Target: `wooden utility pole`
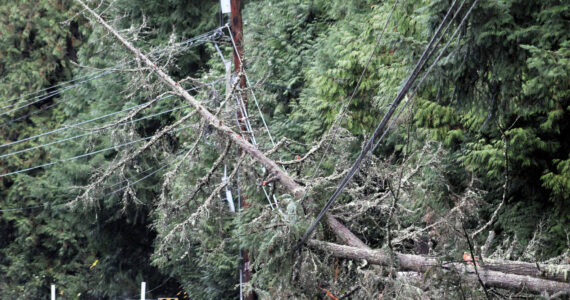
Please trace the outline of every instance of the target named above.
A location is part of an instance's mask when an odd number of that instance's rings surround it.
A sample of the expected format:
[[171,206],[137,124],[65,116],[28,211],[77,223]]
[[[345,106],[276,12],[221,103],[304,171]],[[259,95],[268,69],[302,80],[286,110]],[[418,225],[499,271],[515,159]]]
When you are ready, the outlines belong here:
[[[231,20],[231,30],[235,44],[235,48],[233,54],[234,70],[236,74],[240,75],[240,86],[243,90],[247,85],[246,79],[242,69],[245,66],[242,66],[243,50],[243,27],[241,11],[241,0],[231,0],[231,12],[230,16]],[[243,102],[244,100],[244,106],[247,107],[246,93],[242,91]]]
[[[245,89],[247,85],[242,58],[243,58],[243,27],[241,11],[241,0],[231,0],[231,11],[230,15],[231,21],[231,25],[230,29],[232,34],[235,45],[233,53],[234,71],[238,77],[239,76],[241,90],[239,96],[243,104],[243,108],[241,108],[242,104],[238,104],[237,117],[242,133],[248,133],[248,128],[246,124],[247,108],[247,96]],[[241,252],[242,263],[241,267],[243,276],[243,282],[246,283],[251,280],[252,274],[250,267],[249,251],[246,249]],[[250,292],[243,296],[245,300],[255,300],[254,292]],[[244,138],[248,140],[247,134],[243,134]],[[243,206],[243,200],[239,202]]]
[[[231,0],[231,12],[230,16],[231,20],[231,31],[235,45],[233,53],[234,71],[238,77],[239,76],[241,90],[240,95],[243,103],[244,110],[247,110],[247,94],[245,90],[247,83],[244,71],[245,66],[243,66],[243,27],[241,11],[241,0]],[[238,108],[238,116],[240,125],[243,132],[247,132],[248,130],[246,124],[245,125],[246,112],[242,112],[242,110]]]

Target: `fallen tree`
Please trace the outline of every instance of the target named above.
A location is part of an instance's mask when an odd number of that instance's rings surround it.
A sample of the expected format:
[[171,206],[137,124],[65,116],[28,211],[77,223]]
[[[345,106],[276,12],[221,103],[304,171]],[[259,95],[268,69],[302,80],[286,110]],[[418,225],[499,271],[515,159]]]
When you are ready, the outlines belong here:
[[[428,258],[424,256],[396,253],[392,256],[384,251],[367,249],[341,245],[317,240],[308,240],[309,247],[326,252],[336,257],[350,259],[365,260],[372,264],[388,266],[396,265],[400,271],[411,271],[423,273],[434,267],[455,271],[464,279],[473,283],[478,283],[478,278],[474,266],[462,263],[439,261],[434,258]],[[505,273],[491,270],[485,266],[478,265],[477,269],[480,279],[486,287],[493,287],[517,291],[527,291],[535,293],[539,293],[546,291],[550,293],[565,292],[570,292],[570,283],[548,280],[529,276]],[[509,270],[509,262],[504,262],[501,267],[505,270]],[[395,258],[398,262],[393,264]]]
[[[478,262],[478,266],[480,265],[488,270],[511,274],[535,277],[538,278],[568,283],[570,282],[570,264],[557,265],[538,263],[532,263],[517,261],[506,260],[484,259],[484,262]],[[326,220],[329,226],[332,231],[340,241],[349,246],[362,249],[373,250],[365,244],[348,229],[331,215],[327,215]]]
[[503,261],[491,259],[485,259],[482,265],[486,268],[490,270],[506,273],[530,276],[539,278],[564,282],[570,282],[570,265],[552,265],[540,263],[531,263],[515,261]]
[[[101,24],[155,73],[172,91],[186,100],[208,124],[214,128],[222,135],[227,137],[267,169],[276,180],[280,182],[284,189],[291,194],[298,200],[302,199],[305,189],[295,182],[293,178],[274,161],[269,158],[243,137],[235,132],[220,120],[168,75],[158,67],[106,22],[95,12],[80,0],[75,0],[81,5]],[[570,284],[564,282],[552,281],[528,276],[528,275],[543,276],[523,263],[509,269],[503,264],[493,264],[495,269],[514,273],[510,274],[494,271],[489,268],[484,268],[478,272],[485,285],[518,291],[525,290],[535,292],[547,291],[551,292],[570,291]],[[330,215],[327,215],[326,220],[335,235],[343,242],[351,246],[346,246],[320,241],[310,240],[308,244],[313,248],[330,252],[334,256],[351,259],[365,259],[374,264],[386,265],[391,263],[391,258],[387,254],[377,250],[372,250],[346,227]],[[425,272],[428,268],[436,266],[457,270],[470,281],[478,280],[472,266],[456,263],[449,263],[443,264],[435,259],[415,255],[397,254],[402,270],[409,270],[419,272]],[[96,182],[101,183],[110,172],[109,171]],[[519,276],[514,272],[525,273]],[[91,188],[96,186],[91,184]]]

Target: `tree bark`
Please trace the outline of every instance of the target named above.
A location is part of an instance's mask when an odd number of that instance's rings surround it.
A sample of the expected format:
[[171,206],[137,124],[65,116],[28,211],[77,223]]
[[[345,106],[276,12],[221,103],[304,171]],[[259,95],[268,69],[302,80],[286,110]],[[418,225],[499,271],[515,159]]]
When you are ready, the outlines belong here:
[[[484,259],[483,262],[478,264],[489,270],[518,275],[528,276],[568,283],[570,282],[570,264],[553,265],[538,263],[531,263],[516,261],[502,260]],[[327,214],[326,219],[329,226],[339,241],[349,246],[371,250],[371,248],[365,244],[347,228],[332,216]]]
[[[544,291],[551,293],[553,292],[570,291],[570,284],[566,282],[561,282],[514,274],[508,274],[492,270],[484,266],[478,265],[478,271],[482,281],[486,287],[493,287],[517,291],[527,291],[535,293],[540,293]],[[478,284],[478,279],[473,266],[467,264],[450,262],[440,262],[433,258],[428,258],[417,255],[394,253],[398,261],[397,266],[401,271],[412,271],[424,273],[429,269],[435,267],[440,267],[445,269],[457,271],[465,280]],[[370,264],[387,265],[392,265],[392,259],[390,255],[382,251],[365,249],[331,243],[315,240],[309,240],[308,245],[313,248],[324,251],[331,254],[336,257],[351,259],[366,259]],[[501,267],[505,270],[510,270],[509,267],[510,262],[504,262]]]
[[[222,134],[228,137],[238,146],[254,158],[276,177],[285,189],[297,199],[301,199],[305,190],[293,180],[291,176],[244,138],[225,125],[188,93],[184,89],[109,25],[96,13],[80,0],[75,0],[81,5],[100,23],[124,45],[156,73],[159,78],[175,92],[188,101],[190,105],[194,107],[201,117]],[[561,270],[567,270],[552,275],[548,272],[542,272],[532,268],[532,264],[513,262],[498,263],[488,262],[489,266],[482,266],[483,281],[486,285],[519,290],[523,288],[538,292],[545,290],[552,291],[565,291],[570,290],[569,283],[552,281],[528,277],[532,276],[567,281],[568,266],[563,266]],[[380,264],[387,264],[391,261],[389,256],[379,250],[371,250],[357,237],[333,217],[328,215],[326,219],[335,235],[342,241],[352,246],[343,246],[330,243],[311,240],[309,245],[314,248],[329,251],[336,256],[354,259],[366,259],[373,263]],[[435,259],[405,254],[397,254],[401,267],[405,270],[424,272],[430,267],[438,265]],[[461,264],[451,263],[445,267],[461,268],[461,270],[472,268]],[[542,265],[540,270],[553,270],[551,266],[547,267]],[[467,278],[473,278],[474,274],[468,273]],[[497,271],[507,272],[520,275],[505,274]]]
[[481,265],[487,269],[506,273],[531,276],[534,277],[563,282],[570,283],[570,265],[552,265],[537,263],[531,263],[515,261],[506,261],[487,259],[485,259]]
[[325,219],[331,229],[338,239],[345,244],[349,246],[365,249],[372,249],[357,237],[346,227],[337,220],[330,214],[326,214]]
[[284,188],[297,198],[300,198],[303,194],[304,189],[292,180],[293,179],[272,160],[267,157],[253,145],[243,137],[232,130],[229,126],[225,125],[216,117],[211,113],[174,80],[151,61],[148,57],[143,54],[128,41],[121,36],[117,31],[108,24],[95,12],[91,9],[81,0],[75,0],[81,5],[102,25],[138,58],[151,68],[156,75],[173,91],[189,102],[189,104],[196,109],[200,116],[214,128],[222,134],[230,138],[236,144],[260,163],[280,181]]

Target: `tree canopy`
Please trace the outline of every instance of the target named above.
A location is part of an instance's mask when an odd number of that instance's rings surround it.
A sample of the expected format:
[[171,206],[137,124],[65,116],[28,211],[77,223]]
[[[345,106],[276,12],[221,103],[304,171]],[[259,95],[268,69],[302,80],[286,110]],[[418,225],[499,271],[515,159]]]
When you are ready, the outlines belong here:
[[[73,0],[22,0],[0,2],[0,292],[2,299],[45,298],[54,283],[63,299],[137,299],[141,281],[147,281],[149,298],[177,295],[181,299],[226,299],[255,294],[259,298],[339,299],[343,298],[479,298],[568,294],[570,263],[570,117],[570,5],[562,1],[502,1],[260,0],[242,1],[244,28],[242,71],[230,74],[235,42],[230,32],[231,17],[221,14],[219,1],[151,1],[143,0],[85,1],[92,13]],[[390,120],[388,129],[311,235],[309,242],[297,248],[302,237],[358,157],[434,36],[441,38]],[[138,56],[117,39],[117,35],[141,51]],[[244,280],[247,267],[253,272],[251,281]],[[526,275],[525,287],[515,285]]]

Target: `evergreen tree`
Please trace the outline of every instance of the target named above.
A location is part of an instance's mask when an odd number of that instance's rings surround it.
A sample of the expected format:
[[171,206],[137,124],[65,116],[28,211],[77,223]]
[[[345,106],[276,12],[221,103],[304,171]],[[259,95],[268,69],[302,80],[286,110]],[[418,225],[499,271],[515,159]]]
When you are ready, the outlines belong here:
[[[4,173],[80,155],[78,159],[1,178],[0,208],[36,207],[0,211],[0,297],[43,297],[50,283],[57,284],[64,298],[109,299],[134,296],[141,280],[158,289],[151,296],[185,290],[194,299],[238,298],[240,252],[247,249],[252,258],[253,280],[245,286],[262,298],[324,298],[351,292],[355,298],[389,297],[482,298],[488,290],[466,290],[461,275],[431,267],[417,285],[390,276],[399,265],[383,273],[364,262],[339,259],[305,247],[299,252],[292,251],[385,112],[451,5],[462,1],[408,1],[334,0],[247,1],[244,7],[245,33],[245,69],[263,114],[276,141],[287,136],[276,150],[263,129],[264,125],[250,97],[249,116],[259,149],[277,162],[309,193],[298,200],[271,178],[272,174],[248,158],[241,158],[239,147],[194,115],[140,154],[134,151],[146,142],[128,143],[151,136],[194,111],[176,95],[170,95],[161,81],[101,26],[77,14],[82,10],[67,1],[20,1],[15,5],[1,4],[0,91],[2,144],[91,119],[95,121],[0,150],[0,155],[42,144],[50,144],[0,161]],[[439,62],[427,61],[435,66],[407,108],[395,117],[394,125],[329,211],[370,247],[395,252],[437,255],[443,261],[453,261],[467,252],[477,254],[484,241],[483,230],[495,229],[499,236],[487,247],[494,257],[535,261],[567,253],[570,158],[568,141],[569,5],[561,1],[480,1]],[[122,0],[101,2],[94,10],[185,88],[197,88],[190,92],[225,124],[244,135],[236,118],[237,101],[225,101],[225,69],[218,56],[219,49],[228,60],[233,50],[230,41],[219,33],[207,38],[216,42],[193,47],[175,44],[222,25],[218,1],[179,1]],[[36,104],[9,111],[27,103],[27,98],[9,99],[67,80],[96,77],[76,87],[50,96]],[[229,210],[226,188],[241,197],[248,209],[236,214]],[[446,32],[442,42],[448,41],[472,2],[466,1]],[[338,238],[322,223],[312,238],[329,241]],[[388,28],[375,48],[376,41],[386,22]],[[133,107],[153,103],[132,115]],[[325,133],[342,118],[330,136]]]
[[[156,194],[157,179],[145,179],[146,185],[134,185],[129,189],[116,191],[139,178],[140,172],[160,165],[169,158],[150,155],[130,164],[136,169],[127,171],[111,180],[108,188],[93,197],[95,207],[84,210],[79,207],[70,209],[62,205],[74,199],[79,191],[73,187],[86,184],[104,162],[115,157],[112,150],[94,156],[3,178],[2,208],[41,206],[37,208],[3,212],[2,277],[1,297],[43,297],[50,284],[54,282],[65,297],[100,299],[137,294],[142,280],[155,287],[169,279],[149,264],[155,232],[148,229],[151,200]],[[2,22],[3,37],[2,62],[4,100],[72,78],[91,78],[98,68],[109,68],[131,59],[129,54],[108,39],[100,39],[102,32],[77,15],[78,11],[67,2],[40,1],[40,5],[23,1],[17,5],[4,4],[0,10],[5,18]],[[128,96],[124,93],[135,84],[128,73],[111,72],[60,94],[54,89],[48,90],[53,96],[26,109],[3,115],[6,121],[31,113],[23,122],[7,123],[4,143],[97,117],[149,101],[160,93],[150,81],[140,76],[150,87]],[[145,35],[143,47],[150,51],[166,47],[170,44],[214,28],[217,24],[218,3],[213,1],[190,5],[179,3],[162,4],[152,1],[120,1],[112,4],[104,2],[99,9],[106,12],[105,17],[119,20],[116,24],[129,29],[133,25],[142,26],[140,31],[132,31],[132,36]],[[71,157],[150,135],[180,114],[180,110],[117,129],[95,132],[88,136],[21,154],[2,161],[8,172]],[[181,78],[202,71],[197,68],[206,57],[203,48],[194,48],[182,53],[164,52],[180,59],[175,70]],[[72,137],[85,132],[83,126],[4,149],[5,153]],[[180,104],[166,99],[144,113],[153,114],[176,107]],[[157,292],[177,293],[181,288],[176,279],[170,279]],[[25,99],[12,102],[2,102],[2,106],[13,105],[17,107],[27,104]],[[84,126],[98,127],[105,123],[107,119]],[[72,69],[71,61],[82,67]],[[120,18],[127,11],[129,18]],[[137,67],[130,63],[125,68]],[[30,77],[23,81],[22,75]],[[58,90],[65,91],[65,85]],[[170,142],[176,142],[174,135]]]

